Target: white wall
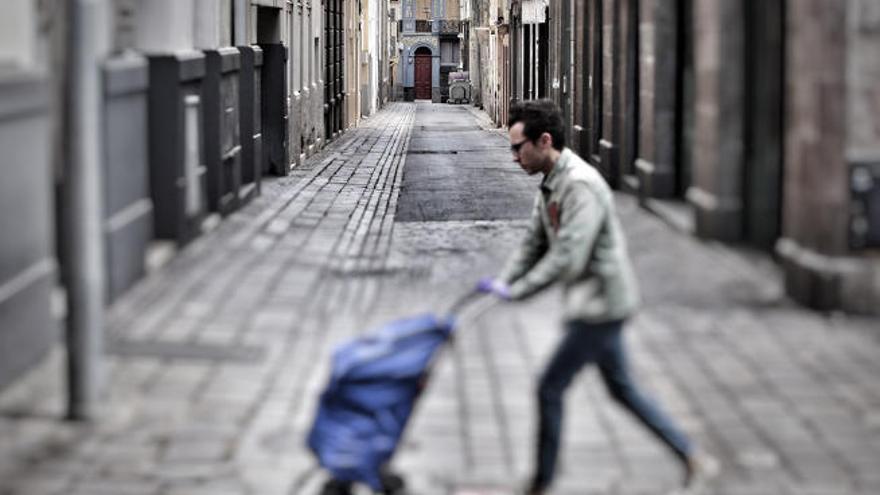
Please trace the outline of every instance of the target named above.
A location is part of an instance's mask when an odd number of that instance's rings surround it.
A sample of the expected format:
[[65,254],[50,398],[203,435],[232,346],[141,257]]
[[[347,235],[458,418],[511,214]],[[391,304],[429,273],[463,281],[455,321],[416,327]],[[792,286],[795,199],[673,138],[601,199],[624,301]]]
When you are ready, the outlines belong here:
[[200,49],[213,49],[221,46],[221,29],[222,25],[221,14],[221,0],[195,0],[194,11],[194,47]]
[[139,0],[135,7],[136,48],[153,53],[165,53],[193,49],[211,49],[232,45],[232,14],[231,10],[232,0]]
[[315,47],[315,38],[318,38],[318,49],[317,54],[313,55],[314,73],[315,75],[313,83],[319,83],[323,81],[324,59],[324,33],[323,18],[324,14],[323,7],[323,2],[316,0],[313,1],[312,28],[312,34],[311,49],[314,53]]
[[151,53],[167,53],[184,50],[192,49],[195,45],[194,29],[195,7],[193,0],[140,0],[135,6],[135,40],[136,48]]
[[287,44],[289,55],[288,59],[289,79],[288,85],[294,95],[299,96],[303,85],[303,68],[300,62],[302,58],[302,28],[303,24],[301,12],[294,6],[290,18],[290,23],[287,30],[289,39],[289,44]]
[[0,71],[8,67],[29,68],[35,63],[36,49],[36,14],[33,0],[2,0],[3,4],[0,19]]
[[369,83],[371,88],[370,95],[369,110],[371,114],[375,113],[378,107],[377,103],[379,95],[379,79],[380,73],[378,59],[381,48],[380,38],[382,33],[379,23],[383,20],[380,14],[379,0],[371,0],[369,6],[369,21],[370,25],[369,32],[370,33],[368,50],[369,50],[370,79]]

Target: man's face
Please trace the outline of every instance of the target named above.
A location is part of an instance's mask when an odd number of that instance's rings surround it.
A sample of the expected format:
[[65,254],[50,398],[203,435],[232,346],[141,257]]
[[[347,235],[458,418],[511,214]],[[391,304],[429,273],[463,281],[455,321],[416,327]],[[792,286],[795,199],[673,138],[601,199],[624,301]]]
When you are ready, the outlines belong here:
[[509,136],[514,162],[518,163],[523,170],[530,175],[545,171],[547,158],[541,144],[541,138],[536,142],[532,142],[524,133],[524,123],[518,122],[509,128]]

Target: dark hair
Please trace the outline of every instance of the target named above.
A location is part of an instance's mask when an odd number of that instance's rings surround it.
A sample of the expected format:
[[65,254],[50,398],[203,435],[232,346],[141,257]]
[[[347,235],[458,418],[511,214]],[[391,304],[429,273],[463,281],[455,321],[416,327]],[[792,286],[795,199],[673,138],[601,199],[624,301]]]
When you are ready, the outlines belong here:
[[524,135],[533,142],[537,141],[544,132],[549,133],[553,140],[553,147],[561,151],[565,146],[565,129],[561,109],[551,100],[545,99],[527,100],[512,104],[509,111],[508,128],[520,122],[524,124]]

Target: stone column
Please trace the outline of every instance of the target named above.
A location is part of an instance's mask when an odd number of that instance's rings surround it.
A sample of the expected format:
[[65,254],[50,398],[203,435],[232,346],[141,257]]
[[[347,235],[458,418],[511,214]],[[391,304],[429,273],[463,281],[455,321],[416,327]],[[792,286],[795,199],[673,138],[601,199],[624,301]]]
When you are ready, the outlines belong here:
[[558,0],[549,4],[549,16],[547,20],[549,38],[547,42],[550,48],[547,62],[550,85],[547,97],[552,100],[558,105],[562,104],[561,98],[562,94],[561,88],[562,68],[562,8],[566,0]]
[[511,68],[509,74],[511,85],[511,101],[519,101],[523,99],[523,87],[522,83],[523,71],[523,32],[521,2],[512,2],[510,12],[510,54]]
[[261,192],[261,178],[263,169],[261,99],[261,81],[260,74],[262,70],[263,58],[262,50],[256,46],[240,46],[241,58],[241,78],[239,88],[239,97],[241,116],[239,131],[241,139],[241,162],[242,178],[241,197],[243,201],[248,201]]
[[725,0],[696,0],[694,4],[696,79],[696,104],[693,183],[687,194],[687,199],[695,208],[697,234],[703,237],[729,241],[740,240],[743,231],[742,206],[744,139],[743,126],[744,102],[744,14],[742,2]]
[[637,45],[639,40],[638,34],[639,2],[635,0],[621,0],[617,3],[618,17],[618,63],[615,69],[618,82],[615,86],[616,96],[618,103],[617,123],[619,174],[622,186],[632,191],[638,191],[638,183],[634,166],[638,150],[638,125],[639,119],[638,110],[639,106],[637,89],[638,85],[639,50]]
[[[341,122],[341,110],[336,110],[342,106],[342,101],[334,106],[334,110],[331,115],[325,117],[324,106],[327,100],[327,88],[325,78],[325,67],[323,61],[326,51],[325,27],[326,3],[313,0],[311,4],[312,34],[310,43],[312,52],[313,75],[311,83],[313,92],[311,132],[310,137],[311,147],[310,151],[315,151],[325,145],[324,135],[327,124],[324,119],[328,117],[332,120],[333,128],[340,130]],[[334,41],[341,40],[342,25],[337,25],[336,19],[332,23]],[[333,16],[341,17],[342,0],[333,0]],[[334,65],[334,71],[341,70],[341,61],[342,54],[337,51],[333,55],[340,63]],[[341,87],[332,94],[344,95],[344,91]]]
[[822,309],[840,308],[871,313],[880,312],[880,262],[877,257],[880,238],[880,221],[878,217],[880,181],[880,118],[875,110],[880,99],[880,8],[870,0],[829,1],[805,0],[788,3],[787,70],[788,117],[784,179],[783,236],[776,246],[783,261],[787,292],[798,301]]
[[432,103],[441,103],[441,93],[440,72],[441,68],[440,57],[440,48],[439,36],[434,35],[435,42],[434,43],[434,51],[432,57]]
[[588,18],[587,6],[584,1],[574,2],[572,35],[574,54],[574,67],[572,73],[572,114],[571,141],[570,146],[585,159],[589,159],[589,145],[587,132],[589,113],[587,104],[589,93],[588,81],[589,73],[589,54],[588,31],[585,26]]
[[288,79],[287,83],[288,91],[287,97],[289,102],[286,124],[288,151],[288,159],[291,165],[301,164],[305,157],[304,142],[302,141],[305,110],[310,97],[310,93],[307,81],[307,67],[306,37],[304,33],[307,28],[307,14],[303,0],[298,0],[289,5],[289,24],[288,35],[290,41],[288,47],[287,65]]
[[231,47],[205,51],[205,73],[202,90],[203,107],[204,158],[207,170],[206,178],[209,210],[227,214],[239,207],[241,203],[239,197],[241,181],[241,136],[239,132],[240,104],[238,91],[241,62],[239,50]]
[[601,138],[602,122],[602,63],[603,59],[602,46],[602,10],[603,0],[589,0],[586,13],[588,18],[586,23],[588,50],[588,66],[589,74],[587,78],[587,102],[585,106],[587,115],[587,149],[592,163],[598,166],[600,161],[599,152],[599,142]]
[[618,90],[619,82],[619,69],[618,65],[621,58],[619,39],[619,15],[618,2],[614,0],[603,0],[602,5],[602,31],[601,36],[602,56],[602,80],[596,82],[601,86],[602,96],[602,130],[599,142],[599,167],[611,186],[615,188],[619,187],[619,132],[620,128],[618,124],[620,103]]
[[639,152],[636,165],[642,197],[667,198],[675,195],[676,123],[678,52],[677,42],[678,34],[678,0],[644,0],[641,5],[640,36],[640,107]]

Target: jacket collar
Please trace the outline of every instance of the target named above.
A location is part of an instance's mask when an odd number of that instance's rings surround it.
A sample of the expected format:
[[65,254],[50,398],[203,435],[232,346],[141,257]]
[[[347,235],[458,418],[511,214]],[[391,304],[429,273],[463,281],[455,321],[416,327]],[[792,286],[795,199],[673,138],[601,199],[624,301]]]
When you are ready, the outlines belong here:
[[570,149],[566,147],[562,151],[559,157],[555,163],[550,173],[545,176],[541,184],[541,190],[546,194],[552,193],[559,185],[560,181],[562,180],[563,172],[566,169],[572,153]]

